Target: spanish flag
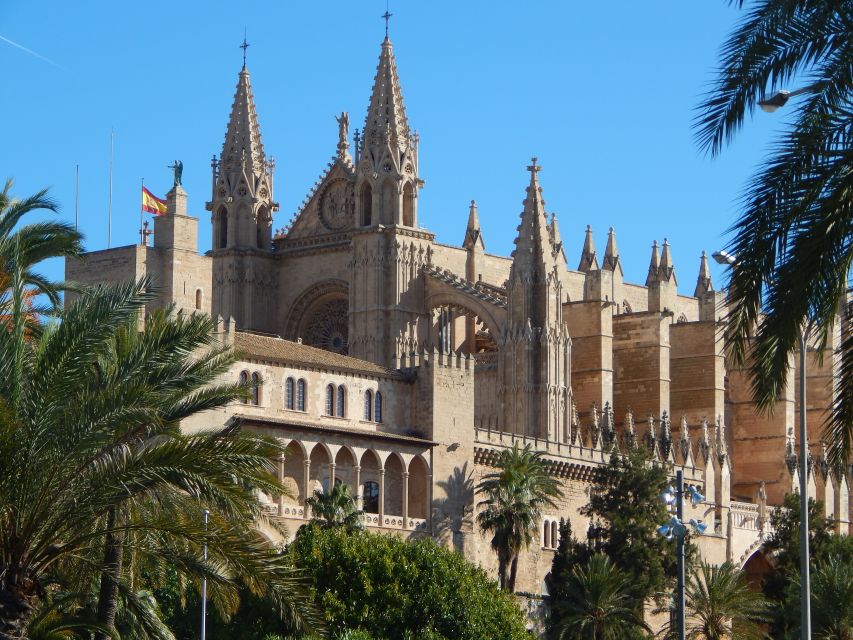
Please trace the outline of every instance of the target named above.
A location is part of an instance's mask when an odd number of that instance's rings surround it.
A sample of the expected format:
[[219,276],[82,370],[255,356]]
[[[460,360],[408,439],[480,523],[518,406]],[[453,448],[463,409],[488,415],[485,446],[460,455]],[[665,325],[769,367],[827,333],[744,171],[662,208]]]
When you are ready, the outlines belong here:
[[167,209],[167,204],[165,200],[156,197],[146,188],[142,186],[142,207],[143,211],[158,215],[162,215],[166,213]]

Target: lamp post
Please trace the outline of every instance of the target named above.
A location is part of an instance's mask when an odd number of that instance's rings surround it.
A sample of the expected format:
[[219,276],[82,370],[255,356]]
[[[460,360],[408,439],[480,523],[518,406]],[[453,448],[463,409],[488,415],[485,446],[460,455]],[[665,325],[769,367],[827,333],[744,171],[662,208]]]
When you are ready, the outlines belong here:
[[[202,585],[201,596],[202,600],[201,605],[201,617],[200,640],[206,640],[206,621],[207,599],[207,581],[205,576],[202,581]],[[203,516],[205,531],[207,531],[210,511],[208,509],[204,509]],[[203,548],[202,560],[206,562],[207,558],[207,544],[205,541]]]
[[[811,640],[810,589],[810,563],[808,497],[808,454],[806,396],[807,371],[806,364],[806,329],[801,328],[799,334],[799,394],[800,398],[799,417],[799,436],[800,444],[799,467],[800,525],[801,608],[801,640]],[[733,267],[736,263],[736,257],[723,251],[718,251],[711,255],[718,264]],[[788,97],[804,92],[808,88],[789,93],[785,92]],[[787,101],[787,97],[779,106],[764,111],[772,112]]]

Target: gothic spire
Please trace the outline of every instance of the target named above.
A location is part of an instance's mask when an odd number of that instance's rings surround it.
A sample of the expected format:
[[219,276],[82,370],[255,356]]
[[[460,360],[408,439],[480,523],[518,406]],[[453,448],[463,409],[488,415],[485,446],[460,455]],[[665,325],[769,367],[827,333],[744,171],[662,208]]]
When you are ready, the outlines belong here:
[[602,268],[614,272],[619,264],[619,253],[616,241],[615,232],[612,226],[609,228],[608,238]]
[[240,71],[234,101],[232,107],[220,160],[221,169],[227,170],[239,167],[244,167],[251,172],[260,173],[266,162],[248,69],[244,66]]
[[549,237],[552,245],[554,257],[560,259],[564,262],[566,261],[560,232],[557,219],[556,214],[552,212],[549,227]]
[[390,39],[386,36],[382,44],[380,56],[369,105],[363,133],[365,147],[388,141],[391,147],[404,151],[410,147],[410,131],[402,95],[396,64]]
[[660,264],[660,259],[657,240],[654,240],[652,247],[652,253],[646,282],[646,286],[649,286],[652,282],[657,281]]
[[662,252],[660,260],[660,267],[659,269],[662,279],[669,280],[674,270],[670,253],[670,246],[666,237],[664,240]]
[[591,226],[587,224],[585,238],[578,270],[582,272],[587,272],[597,270],[599,269],[596,254]]
[[463,245],[465,249],[471,249],[478,246],[481,250],[485,248],[478,216],[478,210],[475,200],[471,200],[465,238]]
[[538,173],[542,168],[536,164],[537,158],[533,157],[531,165],[526,168],[530,171],[530,180],[518,230],[518,235],[514,242],[515,246],[512,271],[516,273],[535,270],[543,267],[546,272],[550,271],[553,264],[552,248],[542,192],[538,179]]
[[699,297],[704,294],[714,290],[711,278],[708,259],[704,250],[701,255],[700,264],[700,268],[696,286],[694,293],[694,297]]

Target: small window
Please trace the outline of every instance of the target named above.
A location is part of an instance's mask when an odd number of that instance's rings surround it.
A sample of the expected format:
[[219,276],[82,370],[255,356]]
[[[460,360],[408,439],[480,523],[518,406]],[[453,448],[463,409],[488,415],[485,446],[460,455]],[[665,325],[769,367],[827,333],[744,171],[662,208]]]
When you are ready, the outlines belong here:
[[375,403],[374,418],[375,422],[380,423],[382,422],[382,414],[383,410],[382,401],[382,396],[381,392],[377,391],[375,395]]
[[346,392],[343,384],[337,388],[337,417],[345,417],[346,399]]
[[325,414],[328,416],[334,416],[334,406],[335,388],[333,385],[329,384],[326,389],[325,408]]
[[251,377],[252,381],[251,394],[252,400],[252,404],[257,406],[260,405],[260,394],[261,380],[260,376],[257,372],[253,372]]
[[[239,376],[239,384],[242,386],[247,386],[249,379],[249,375],[247,371],[242,371]],[[244,397],[241,401],[244,404],[248,404],[248,399]]]
[[377,482],[373,481],[368,481],[363,484],[363,505],[362,510],[367,513],[377,514],[379,510],[379,486]]
[[306,403],[306,381],[303,379],[299,379],[297,383],[296,404],[296,409],[300,411],[305,411]]
[[195,309],[198,310],[202,309],[203,298],[201,289],[197,289],[195,293]]
[[549,523],[546,519],[543,524],[543,534],[542,547],[549,547],[550,535],[550,528]]
[[295,386],[293,377],[288,377],[285,384],[285,408],[290,410],[294,410],[294,390]]
[[558,526],[556,521],[552,521],[550,524],[550,547],[556,549],[558,541]]
[[371,390],[366,390],[364,398],[364,421],[371,421],[373,417],[373,396]]

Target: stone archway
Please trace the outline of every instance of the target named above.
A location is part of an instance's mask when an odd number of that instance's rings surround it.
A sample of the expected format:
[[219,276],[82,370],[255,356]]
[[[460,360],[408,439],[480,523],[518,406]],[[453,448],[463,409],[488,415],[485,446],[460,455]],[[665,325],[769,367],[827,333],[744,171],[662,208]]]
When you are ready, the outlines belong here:
[[345,355],[348,353],[348,302],[349,296],[347,283],[340,280],[328,280],[311,286],[298,297],[292,307],[285,328],[285,337],[290,340],[301,341],[305,344]]

